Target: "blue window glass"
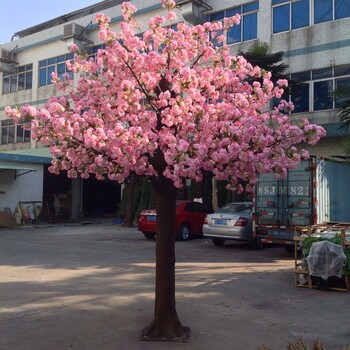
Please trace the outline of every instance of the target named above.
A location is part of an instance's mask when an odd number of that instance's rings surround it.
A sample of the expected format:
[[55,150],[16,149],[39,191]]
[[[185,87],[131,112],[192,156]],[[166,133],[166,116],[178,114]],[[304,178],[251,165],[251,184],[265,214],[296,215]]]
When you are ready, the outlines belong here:
[[309,0],[300,0],[302,1],[294,2],[292,4],[292,29],[295,29],[307,26],[309,25]]
[[7,77],[3,79],[3,94],[7,94],[10,93],[10,79],[11,78]]
[[317,111],[317,110],[332,109],[333,107],[333,84],[332,80],[328,80],[324,81],[316,82],[314,84],[314,110]]
[[350,64],[346,64],[348,65],[343,65],[334,67],[334,76],[350,75]]
[[8,129],[8,143],[14,143],[15,139],[15,128],[14,124],[13,126],[11,125]]
[[10,88],[11,92],[13,92],[17,91],[17,82],[18,76],[16,75],[12,75],[10,78]]
[[218,12],[210,15],[210,21],[212,22],[216,21],[221,20],[224,18],[224,11],[220,11],[222,12]]
[[350,5],[349,0],[335,0],[335,19],[339,19],[343,18],[350,17]]
[[241,41],[241,24],[237,25],[235,25],[228,30],[227,35],[227,43],[229,44],[236,43]]
[[66,60],[69,60],[74,58],[74,53],[68,53],[70,54],[66,54]]
[[18,75],[18,91],[20,91],[25,89],[25,73],[22,73]]
[[65,63],[61,63],[57,65],[57,73],[60,78],[62,78],[64,73],[65,73],[66,69],[66,67]]
[[243,41],[244,41],[257,38],[257,13],[251,13],[253,14],[245,15],[243,18]]
[[39,71],[39,86],[45,86],[46,84],[46,68],[41,68]]
[[[241,37],[241,29],[242,25],[240,21],[239,25],[234,25],[228,30],[227,35],[227,43],[230,44],[239,42],[242,40]],[[238,13],[239,15],[241,12],[241,8],[239,7],[231,9],[230,9],[226,11],[226,14],[228,18],[233,16]]]
[[62,62],[66,60],[66,55],[62,55],[57,57],[57,62]]
[[243,13],[252,11],[257,10],[258,10],[258,1],[244,5],[243,6],[243,11],[242,11]]
[[286,31],[290,29],[290,8],[289,4],[285,5],[284,5],[273,8],[273,33],[276,33]]
[[294,84],[291,89],[291,100],[294,104],[294,108],[293,113],[308,112],[309,110],[309,83],[297,83],[299,84]]
[[304,72],[300,72],[291,74],[291,80],[296,82],[300,82],[310,80],[311,78],[311,71],[302,71]]
[[26,75],[26,82],[25,89],[31,89],[32,87],[32,72],[27,72]]
[[332,6],[333,0],[314,0],[314,23],[320,23],[328,21],[331,21],[333,16]]
[[[349,77],[345,78],[335,79],[335,85],[336,90],[341,91],[345,89],[349,89],[350,87],[350,78]],[[341,97],[343,98],[336,97],[335,102],[335,107],[338,108],[342,107],[343,103],[344,104],[348,105],[350,98],[350,97]]]
[[291,1],[289,0],[272,0],[272,5],[280,4],[283,3]]
[[39,61],[39,67],[43,67],[47,65],[48,64],[47,60],[41,60],[43,61]]
[[312,78],[313,80],[320,79],[328,78],[333,76],[333,72],[332,68],[328,67],[327,68],[317,69],[312,71]]
[[241,14],[241,8],[239,7],[235,7],[237,8],[233,8],[226,11],[226,17],[229,17],[227,18],[234,16],[236,14]]
[[49,65],[53,64],[57,62],[57,57],[52,58],[48,59],[48,65]]
[[47,85],[51,84],[52,79],[51,76],[52,73],[55,72],[55,66],[48,66],[47,69],[47,83],[46,83]]

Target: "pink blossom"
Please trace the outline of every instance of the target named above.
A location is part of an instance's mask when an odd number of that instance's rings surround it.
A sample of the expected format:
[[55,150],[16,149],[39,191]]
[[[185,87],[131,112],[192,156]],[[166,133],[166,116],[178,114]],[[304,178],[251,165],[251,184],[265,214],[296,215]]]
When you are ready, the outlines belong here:
[[132,15],[137,10],[129,1],[122,5],[124,19],[117,34],[109,26],[109,18],[100,13],[95,17],[100,26],[99,37],[105,44],[105,48],[98,51],[96,59],[86,59],[78,50],[72,61],[67,62],[67,68],[78,74],[76,87],[72,85],[68,74],[62,80],[55,73],[52,78],[59,88],[68,92],[49,99],[44,108],[40,109],[28,105],[14,108],[6,107],[5,113],[16,122],[31,119],[32,137],[51,148],[54,156],[50,170],[55,173],[65,170],[71,178],[79,175],[84,179],[94,173],[98,179],[108,178],[122,183],[131,173],[157,178],[163,176],[172,181],[175,187],[181,188],[186,178],[201,182],[203,170],[209,172],[219,180],[225,180],[231,190],[242,191],[241,180],[246,181],[248,189],[253,190],[258,172],[277,171],[282,175],[308,155],[306,151],[299,151],[294,145],[301,143],[316,144],[325,134],[324,129],[305,120],[299,125],[293,125],[284,110],[293,108],[293,103],[282,100],[274,110],[268,111],[269,102],[275,97],[282,97],[287,81],[280,79],[275,87],[270,73],[253,66],[242,56],[233,56],[228,47],[215,48],[209,39],[218,33],[218,40],[223,40],[222,32],[231,26],[239,23],[239,15],[220,21],[191,27],[184,23],[178,23],[176,31],[167,26],[176,19],[174,11],[175,1],[163,0],[162,5],[168,8],[168,17],[157,16],[151,19],[142,37],[136,36],[136,23]]
[[167,16],[167,20],[170,21],[175,21],[177,18],[177,16],[175,12],[173,11],[169,11]]

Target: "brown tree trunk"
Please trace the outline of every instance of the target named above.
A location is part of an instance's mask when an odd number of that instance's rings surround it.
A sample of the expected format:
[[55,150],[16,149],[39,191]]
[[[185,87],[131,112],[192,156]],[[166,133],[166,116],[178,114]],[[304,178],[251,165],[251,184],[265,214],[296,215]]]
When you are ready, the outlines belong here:
[[155,301],[154,318],[150,325],[144,329],[140,340],[167,341],[187,341],[190,334],[189,328],[182,326],[177,315],[175,297],[175,223],[176,189],[170,181],[157,179],[152,181],[152,185],[155,193],[157,214],[156,254],[156,272]]
[[133,172],[130,176],[130,180],[128,186],[129,186],[128,191],[128,195],[125,212],[124,222],[123,227],[133,227],[133,205],[135,188],[136,180],[136,176]]

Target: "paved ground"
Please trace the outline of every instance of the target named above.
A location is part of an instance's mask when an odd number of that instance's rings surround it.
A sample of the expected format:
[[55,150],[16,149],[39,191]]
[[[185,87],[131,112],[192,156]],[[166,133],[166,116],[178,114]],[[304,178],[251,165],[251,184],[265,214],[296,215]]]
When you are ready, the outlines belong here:
[[199,239],[177,243],[177,310],[183,326],[190,326],[192,334],[189,343],[139,342],[141,331],[152,320],[154,295],[154,241],[147,240],[134,228],[122,228],[109,222],[103,222],[91,225],[44,227],[40,228],[0,229],[0,350],[7,350],[152,350],[156,349],[197,350],[253,350],[264,344],[275,350],[286,349],[288,342],[303,336],[309,341],[320,337],[328,350],[339,349],[341,345],[350,344],[349,307],[350,293],[329,291],[325,292],[294,287],[293,260],[282,248],[277,247],[256,251],[245,245],[233,244],[217,247],[205,239]]

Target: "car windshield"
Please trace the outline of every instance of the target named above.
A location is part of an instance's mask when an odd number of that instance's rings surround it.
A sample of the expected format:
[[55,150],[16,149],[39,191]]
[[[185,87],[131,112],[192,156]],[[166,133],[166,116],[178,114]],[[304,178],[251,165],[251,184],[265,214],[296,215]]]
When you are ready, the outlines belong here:
[[252,210],[252,206],[251,204],[237,203],[229,203],[224,206],[217,211],[219,214],[219,212],[234,213],[244,213],[249,214]]

